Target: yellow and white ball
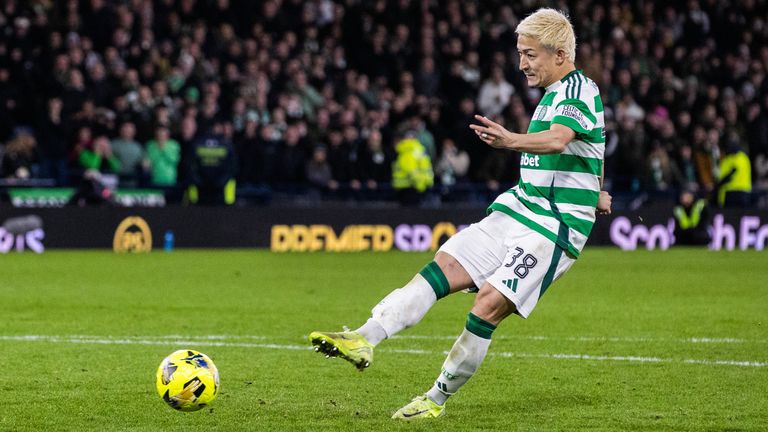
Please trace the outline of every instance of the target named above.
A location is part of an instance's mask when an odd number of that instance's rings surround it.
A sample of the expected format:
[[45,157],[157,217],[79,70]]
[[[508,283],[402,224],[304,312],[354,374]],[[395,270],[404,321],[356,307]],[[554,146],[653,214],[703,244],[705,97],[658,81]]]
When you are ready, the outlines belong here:
[[217,396],[219,389],[219,376],[217,368],[207,355],[193,350],[180,350],[174,352],[164,359],[157,370],[156,386],[159,395],[168,405],[177,410],[184,411],[196,411],[210,404]]

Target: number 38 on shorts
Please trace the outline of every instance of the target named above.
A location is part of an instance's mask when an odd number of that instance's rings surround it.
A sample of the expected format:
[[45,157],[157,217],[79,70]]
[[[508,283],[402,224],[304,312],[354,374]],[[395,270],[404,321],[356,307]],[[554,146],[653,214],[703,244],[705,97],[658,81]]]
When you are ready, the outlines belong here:
[[[514,269],[514,274],[518,276],[520,279],[524,279],[529,273],[531,268],[535,267],[538,261],[533,255],[524,253],[526,252],[520,247],[515,247],[515,253],[512,257],[511,261],[504,266],[508,268],[513,267]],[[522,256],[519,263],[518,264],[518,259]]]
[[515,219],[499,212],[493,212],[485,218],[453,236],[442,246],[440,250],[456,258],[468,273],[477,287],[482,287],[483,283],[488,283],[515,304],[517,312],[521,317],[527,317],[549,286],[573,264],[574,260],[550,239],[522,224]]

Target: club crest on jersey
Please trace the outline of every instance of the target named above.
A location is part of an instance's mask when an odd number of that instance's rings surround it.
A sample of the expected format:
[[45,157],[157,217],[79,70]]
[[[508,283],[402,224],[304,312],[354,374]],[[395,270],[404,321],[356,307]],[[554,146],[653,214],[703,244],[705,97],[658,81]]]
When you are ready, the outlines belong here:
[[533,116],[533,120],[538,121],[542,121],[545,117],[548,110],[548,106],[543,105],[539,105],[536,109]]

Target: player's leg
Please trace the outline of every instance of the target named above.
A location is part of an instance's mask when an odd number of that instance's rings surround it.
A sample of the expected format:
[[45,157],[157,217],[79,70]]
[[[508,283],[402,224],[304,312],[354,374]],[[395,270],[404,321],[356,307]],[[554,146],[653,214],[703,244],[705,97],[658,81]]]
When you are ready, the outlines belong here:
[[486,278],[466,322],[465,328],[453,346],[433,387],[427,392],[396,412],[393,417],[405,420],[434,417],[442,414],[444,402],[472,377],[487,354],[492,334],[498,324],[506,317],[513,313],[527,317],[551,283],[567,271],[575,260],[547,239],[510,218],[501,223],[509,234],[505,241],[508,247],[506,256],[496,270]]
[[357,330],[365,338],[374,346],[383,340],[393,336],[403,330],[417,324],[437,301],[451,293],[472,287],[474,283],[468,273],[455,258],[444,252],[438,251],[433,262],[429,263],[404,286],[393,291],[383,299],[373,308],[371,318]]
[[504,243],[504,226],[498,223],[509,217],[499,214],[491,214],[479,222],[468,227],[452,237],[440,248],[433,261],[426,265],[405,287],[395,290],[374,307],[371,318],[358,330],[374,345],[419,322],[435,302],[446,295],[462,290],[482,285],[482,282],[500,266],[507,253],[507,248]]
[[316,350],[330,356],[337,356],[349,361],[361,369],[371,364],[373,347],[382,341],[419,322],[436,301],[451,293],[480,285],[482,280],[500,266],[507,250],[502,241],[503,235],[497,231],[492,222],[505,215],[492,215],[463,230],[448,240],[437,253],[434,260],[428,264],[404,286],[393,291],[373,308],[371,318],[356,330],[335,333],[317,332],[310,333],[310,339]]
[[421,418],[434,418],[444,414],[444,406],[449,396],[457,392],[475,373],[487,354],[491,339],[491,335],[500,322],[515,311],[515,305],[490,284],[485,283],[481,288],[466,322],[465,328],[454,344],[444,363],[439,377],[431,389],[424,395],[418,397],[395,413],[392,418],[407,420]]
[[371,365],[373,357],[373,348],[382,341],[419,322],[437,300],[451,293],[474,286],[472,279],[455,258],[440,250],[435,256],[435,260],[429,263],[404,286],[393,291],[382,300],[373,308],[371,317],[360,327],[354,331],[334,332],[311,332],[310,339],[316,350],[330,356],[337,356],[351,362],[361,370]]
[[516,311],[515,305],[490,284],[485,283],[479,292],[472,310],[468,315],[464,330],[454,344],[443,365],[440,376],[433,386],[427,393],[428,397],[438,404],[443,405],[450,395],[455,394],[475,373],[487,354],[493,332],[502,320]]

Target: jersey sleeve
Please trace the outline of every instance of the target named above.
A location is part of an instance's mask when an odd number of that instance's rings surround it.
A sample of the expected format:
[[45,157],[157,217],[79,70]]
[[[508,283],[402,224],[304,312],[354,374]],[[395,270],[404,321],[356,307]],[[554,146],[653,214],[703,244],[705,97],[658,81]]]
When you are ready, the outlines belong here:
[[562,100],[556,107],[554,116],[550,124],[561,124],[573,130],[578,134],[587,134],[595,128],[596,124],[596,115],[584,100],[572,98]]

